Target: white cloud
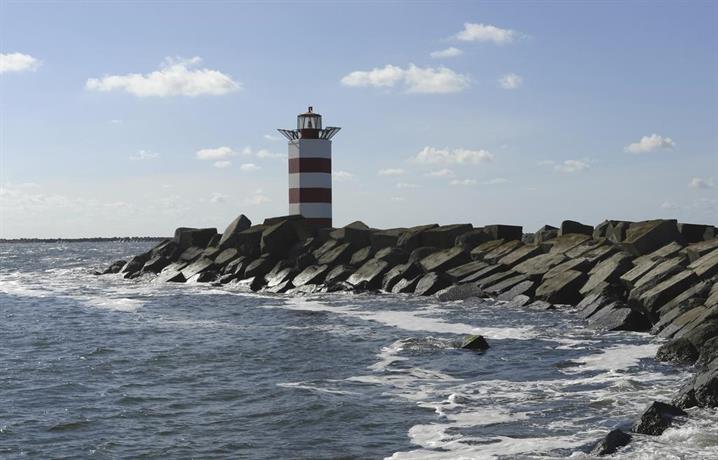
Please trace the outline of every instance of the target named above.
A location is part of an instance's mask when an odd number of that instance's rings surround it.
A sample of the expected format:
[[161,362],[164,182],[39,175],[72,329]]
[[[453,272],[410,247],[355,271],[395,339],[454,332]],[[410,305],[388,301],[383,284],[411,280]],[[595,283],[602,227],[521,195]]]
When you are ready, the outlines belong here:
[[252,172],[257,171],[261,169],[262,168],[253,163],[246,163],[240,165],[240,170],[244,172]]
[[504,184],[509,182],[508,179],[502,178],[496,178],[483,182],[484,185],[495,185]]
[[[286,158],[287,156],[286,154],[282,153],[275,153],[270,151],[266,149],[260,149],[254,154],[259,158]],[[251,155],[251,150],[250,153]]]
[[130,160],[137,161],[149,160],[158,158],[159,154],[155,152],[153,152],[146,150],[139,150],[138,152],[129,156]]
[[88,90],[103,91],[123,90],[139,97],[147,97],[154,96],[161,97],[176,96],[180,95],[193,97],[203,95],[221,95],[240,90],[241,84],[222,72],[205,68],[194,68],[202,62],[198,56],[190,59],[172,58],[166,58],[159,70],[146,74],[135,73],[123,75],[107,75],[101,78],[91,78],[87,80],[85,85]]
[[355,87],[392,87],[398,83],[402,82],[407,93],[444,94],[458,92],[469,86],[470,78],[466,75],[459,74],[448,68],[444,67],[435,68],[431,67],[422,68],[411,64],[405,69],[392,65],[388,65],[383,68],[375,68],[369,71],[354,71],[342,78],[341,82],[344,86]]
[[231,166],[232,162],[227,160],[222,160],[218,161],[215,161],[213,164],[214,167],[221,169],[227,168],[227,167]]
[[246,205],[262,205],[260,204],[271,202],[271,200],[268,196],[264,195],[262,189],[258,189],[250,196],[242,202]]
[[689,185],[690,188],[703,189],[713,188],[715,185],[714,179],[710,178],[705,179],[703,178],[695,177],[690,180]]
[[568,174],[581,172],[590,168],[590,161],[586,159],[581,160],[566,160],[560,163],[554,165],[554,169],[557,171]]
[[661,203],[660,207],[663,209],[670,210],[675,210],[679,209],[679,206],[672,202],[666,201],[662,203]]
[[41,65],[41,61],[29,55],[17,52],[15,53],[0,53],[0,74],[11,72],[34,71]]
[[197,152],[196,153],[197,158],[201,160],[224,160],[238,155],[240,154],[229,147],[221,146],[223,147],[202,149]]
[[264,137],[264,139],[271,141],[277,141],[281,140],[281,137],[269,134],[266,134],[262,137]]
[[492,42],[498,45],[508,44],[514,41],[518,36],[517,32],[508,29],[504,29],[491,25],[471,23],[465,23],[463,30],[456,34],[455,38],[462,41],[479,42]]
[[344,171],[336,171],[332,173],[332,177],[336,180],[339,181],[344,181],[353,180],[355,177],[355,175],[351,173]]
[[493,161],[495,157],[493,154],[485,150],[471,150],[461,148],[450,150],[448,148],[440,149],[433,147],[427,146],[416,155],[416,159],[419,163],[430,164],[476,164]]
[[513,73],[509,73],[499,78],[498,82],[501,88],[506,89],[516,89],[522,86],[523,81],[522,77],[518,75]]
[[473,179],[465,179],[461,180],[455,179],[450,182],[450,185],[455,186],[472,186],[477,184],[477,181]]
[[431,171],[430,172],[425,174],[426,176],[433,177],[451,177],[455,174],[452,170],[445,168],[443,168],[443,169]]
[[623,149],[627,152],[637,154],[650,152],[660,150],[672,149],[676,146],[672,138],[660,136],[655,133],[649,136],[643,136],[638,142],[630,144]]
[[209,200],[211,204],[222,204],[226,202],[228,198],[228,196],[224,194],[216,192],[213,192]]
[[443,50],[431,52],[430,55],[431,58],[439,59],[448,58],[459,56],[463,54],[462,50],[455,47],[450,47]]
[[411,188],[418,188],[418,186],[417,184],[401,182],[396,184],[396,188],[400,189]]
[[378,171],[378,175],[385,176],[396,176],[405,174],[405,172],[403,169],[395,168],[390,168],[386,169],[382,169]]

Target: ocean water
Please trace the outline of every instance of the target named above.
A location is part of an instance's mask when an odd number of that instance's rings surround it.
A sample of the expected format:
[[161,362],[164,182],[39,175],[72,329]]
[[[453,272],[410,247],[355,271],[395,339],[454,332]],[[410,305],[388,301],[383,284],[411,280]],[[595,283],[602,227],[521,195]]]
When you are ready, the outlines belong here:
[[[626,428],[653,399],[668,400],[690,371],[658,363],[653,358],[659,343],[650,335],[626,332],[600,333],[585,328],[583,322],[568,310],[541,313],[490,301],[437,302],[433,299],[391,295],[326,294],[301,297],[255,294],[236,287],[219,288],[201,284],[157,284],[150,277],[127,281],[117,275],[93,276],[91,271],[152,246],[145,243],[0,244],[0,459],[99,458],[265,459],[286,458],[494,459],[591,458],[585,453],[597,439],[616,426]],[[692,410],[693,417],[658,437],[638,436],[619,459],[718,459],[718,416],[715,410]],[[484,334],[492,348],[484,353],[456,349],[464,334]]]

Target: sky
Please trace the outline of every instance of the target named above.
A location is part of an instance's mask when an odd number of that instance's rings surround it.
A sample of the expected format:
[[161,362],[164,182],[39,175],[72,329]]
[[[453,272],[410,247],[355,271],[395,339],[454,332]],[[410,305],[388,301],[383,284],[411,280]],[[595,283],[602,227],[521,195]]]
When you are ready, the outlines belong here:
[[343,127],[333,140],[333,210],[335,227],[358,219],[377,229],[430,223],[517,224],[528,232],[569,219],[595,225],[606,219],[641,220],[659,218],[718,225],[718,2],[415,2],[61,1],[0,1],[0,238],[169,235],[179,226],[223,228],[241,212],[257,223],[266,217],[287,214],[287,143],[275,129],[296,127],[296,115],[312,105],[327,125]]

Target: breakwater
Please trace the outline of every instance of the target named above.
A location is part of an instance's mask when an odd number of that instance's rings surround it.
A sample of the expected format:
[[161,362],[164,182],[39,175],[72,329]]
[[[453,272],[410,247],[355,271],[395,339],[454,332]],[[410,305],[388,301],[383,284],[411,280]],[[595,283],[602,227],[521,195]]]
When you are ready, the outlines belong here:
[[[358,221],[338,229],[315,229],[298,216],[271,218],[256,226],[241,215],[220,234],[214,229],[178,228],[173,238],[130,260],[114,262],[105,273],[120,273],[127,278],[153,276],[157,282],[181,282],[244,283],[252,290],[295,294],[343,291],[386,291],[436,297],[446,301],[486,296],[535,310],[553,310],[565,305],[573,305],[591,328],[607,330],[650,331],[669,340],[658,352],[659,359],[695,365],[696,378],[677,393],[673,401],[654,401],[636,421],[632,432],[657,436],[691,407],[715,407],[718,403],[718,289],[715,282],[718,275],[718,241],[714,226],[681,224],[673,220],[656,220],[641,222],[605,221],[596,228],[567,220],[558,228],[546,226],[533,234],[524,234],[521,226],[493,225],[477,228],[467,224],[377,230]],[[630,441],[632,434],[616,429],[595,446],[594,454],[612,453]]]

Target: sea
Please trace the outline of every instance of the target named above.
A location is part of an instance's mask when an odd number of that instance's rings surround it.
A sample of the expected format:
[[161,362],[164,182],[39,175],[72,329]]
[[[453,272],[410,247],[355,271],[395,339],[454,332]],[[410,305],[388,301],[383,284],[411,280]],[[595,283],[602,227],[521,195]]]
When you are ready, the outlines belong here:
[[[587,459],[594,443],[614,427],[627,429],[652,400],[669,400],[681,384],[691,377],[691,369],[659,363],[653,357],[661,341],[645,333],[593,331],[568,307],[538,312],[491,300],[474,299],[442,303],[433,298],[402,295],[333,293],[300,296],[253,293],[241,285],[225,285],[156,283],[151,276],[126,281],[119,275],[93,275],[113,261],[148,250],[150,242],[0,244],[0,459]],[[634,435],[634,441],[613,459],[718,459],[718,414],[715,409],[690,409],[690,416],[658,436]],[[457,348],[467,334],[482,334],[492,347],[484,353]]]

